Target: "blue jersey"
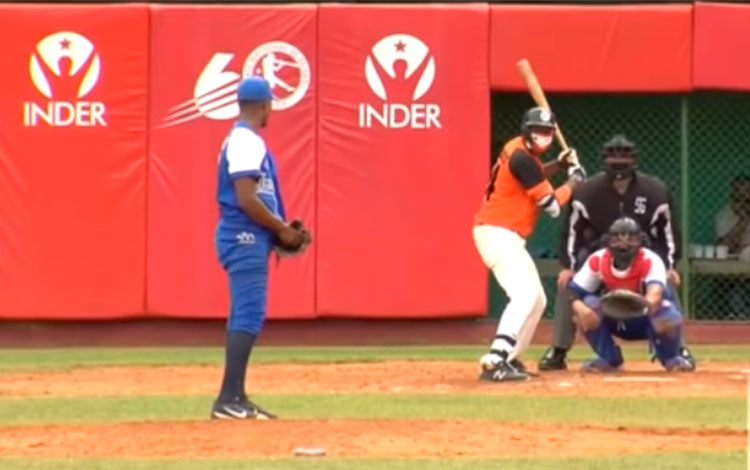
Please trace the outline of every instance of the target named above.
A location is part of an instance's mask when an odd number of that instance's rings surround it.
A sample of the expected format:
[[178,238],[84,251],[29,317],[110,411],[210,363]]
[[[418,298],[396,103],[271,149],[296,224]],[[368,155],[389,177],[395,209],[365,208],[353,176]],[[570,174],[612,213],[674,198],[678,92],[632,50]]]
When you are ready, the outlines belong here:
[[249,218],[239,205],[234,185],[234,179],[242,177],[252,177],[258,181],[257,194],[269,210],[284,220],[285,214],[278,181],[277,168],[272,155],[268,150],[263,139],[243,122],[237,122],[223,143],[219,158],[217,195],[220,211],[219,231],[227,229],[232,232],[245,232],[265,238],[270,235],[269,231]]

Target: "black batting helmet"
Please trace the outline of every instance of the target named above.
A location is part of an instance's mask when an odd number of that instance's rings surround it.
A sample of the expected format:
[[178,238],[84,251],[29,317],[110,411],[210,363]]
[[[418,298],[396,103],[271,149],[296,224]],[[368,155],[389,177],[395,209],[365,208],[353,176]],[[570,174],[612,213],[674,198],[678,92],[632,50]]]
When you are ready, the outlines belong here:
[[522,117],[521,128],[521,134],[526,140],[530,140],[531,129],[536,128],[555,129],[556,125],[556,120],[554,114],[545,108],[539,107],[533,107],[526,111]]
[[635,144],[622,134],[619,134],[612,137],[609,141],[604,144],[601,154],[603,161],[603,166],[606,173],[614,180],[629,178],[634,173],[637,168],[636,158],[637,156],[637,150]]

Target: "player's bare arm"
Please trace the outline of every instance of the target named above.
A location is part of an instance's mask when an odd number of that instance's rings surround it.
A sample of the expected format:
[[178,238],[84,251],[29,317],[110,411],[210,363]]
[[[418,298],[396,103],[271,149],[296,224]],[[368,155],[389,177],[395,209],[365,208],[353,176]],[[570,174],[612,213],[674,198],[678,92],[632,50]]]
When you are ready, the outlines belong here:
[[568,297],[571,303],[571,309],[576,322],[583,331],[589,331],[599,327],[600,320],[596,312],[583,301],[581,293],[578,287],[570,283],[567,287],[567,291]]
[[302,242],[302,234],[298,231],[292,228],[270,211],[257,195],[257,180],[253,178],[237,178],[234,182],[236,192],[239,205],[248,217],[255,222],[277,234],[277,235],[282,242],[292,245]]
[[550,161],[543,165],[544,178],[548,178],[560,172],[575,166],[580,166],[576,150],[572,148],[567,149],[567,150],[560,152],[556,160]]
[[569,176],[568,180],[566,182],[563,186],[566,186],[571,193],[577,189],[581,185],[585,179],[584,175],[573,174]]
[[544,164],[543,169],[543,173],[545,178],[549,178],[552,176],[565,169],[566,164],[558,160],[554,160],[548,162]]
[[658,283],[653,283],[648,286],[644,297],[645,297],[649,307],[649,313],[653,314],[658,311],[661,306],[663,298],[664,290],[664,286]]
[[577,322],[583,331],[589,331],[599,327],[600,319],[594,310],[588,306],[580,299],[576,299],[571,306]]

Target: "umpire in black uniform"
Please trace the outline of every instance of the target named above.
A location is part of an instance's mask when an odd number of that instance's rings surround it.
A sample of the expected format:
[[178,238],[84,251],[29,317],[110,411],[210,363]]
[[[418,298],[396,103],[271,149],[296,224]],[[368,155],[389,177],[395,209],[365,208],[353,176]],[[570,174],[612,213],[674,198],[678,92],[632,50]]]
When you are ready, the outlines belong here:
[[[636,146],[623,135],[616,135],[603,146],[602,155],[603,170],[586,181],[575,191],[564,219],[559,256],[563,268],[558,277],[554,324],[554,342],[539,362],[539,371],[566,369],[566,354],[573,344],[575,337],[575,328],[567,296],[563,294],[574,274],[589,255],[599,248],[601,237],[618,217],[628,216],[636,220],[649,238],[649,247],[661,257],[667,269],[670,288],[674,289],[680,285],[680,277],[674,266],[680,255],[679,232],[672,217],[669,192],[665,183],[656,177],[637,171]],[[688,349],[683,346],[680,353],[694,365],[694,361]]]

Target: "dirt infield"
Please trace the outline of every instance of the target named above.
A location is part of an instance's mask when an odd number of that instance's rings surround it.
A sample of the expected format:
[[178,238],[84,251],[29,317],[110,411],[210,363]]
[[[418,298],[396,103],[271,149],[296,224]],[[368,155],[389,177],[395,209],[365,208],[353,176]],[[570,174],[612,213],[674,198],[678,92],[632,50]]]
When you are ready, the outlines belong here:
[[[495,384],[477,381],[477,364],[464,361],[389,361],[376,363],[277,365],[252,365],[248,378],[250,391],[266,393],[360,393],[499,394],[523,394],[565,396],[629,396],[744,397],[749,364],[701,364],[698,372],[687,374],[666,374],[657,363],[628,363],[625,370],[619,374],[597,375],[572,372],[542,374],[527,382]],[[0,374],[0,396],[10,397],[29,396],[55,396],[59,397],[190,394],[214,394],[223,369],[213,366],[165,367],[126,367],[84,368],[61,372]]]
[[326,421],[281,421],[136,423],[109,425],[43,426],[0,428],[0,455],[16,455],[58,457],[64,456],[209,458],[214,457],[288,457],[296,447],[323,447],[330,457],[521,457],[620,455],[630,453],[696,451],[702,449],[717,451],[742,449],[745,445],[745,433],[740,431],[713,431],[614,429],[587,427],[553,426],[473,421],[332,420]]
[[[619,455],[660,451],[739,450],[746,448],[746,432],[727,429],[666,429],[523,423],[503,423],[474,420],[283,420],[275,421],[244,421],[146,422],[113,424],[0,426],[0,456],[93,457],[168,457],[193,458],[290,456],[294,448],[316,446],[325,448],[329,456],[352,457],[477,457]],[[389,361],[372,363],[286,365],[256,365],[251,368],[248,387],[252,392],[275,393],[333,393],[538,395],[688,397],[744,397],[749,364],[702,364],[700,371],[692,374],[666,374],[653,363],[629,363],[626,371],[612,375],[585,375],[575,372],[543,374],[525,383],[478,383],[475,363],[463,361]],[[130,367],[84,368],[63,372],[0,374],[0,397],[59,396],[68,397],[185,394],[214,394],[221,375],[220,367]]]

